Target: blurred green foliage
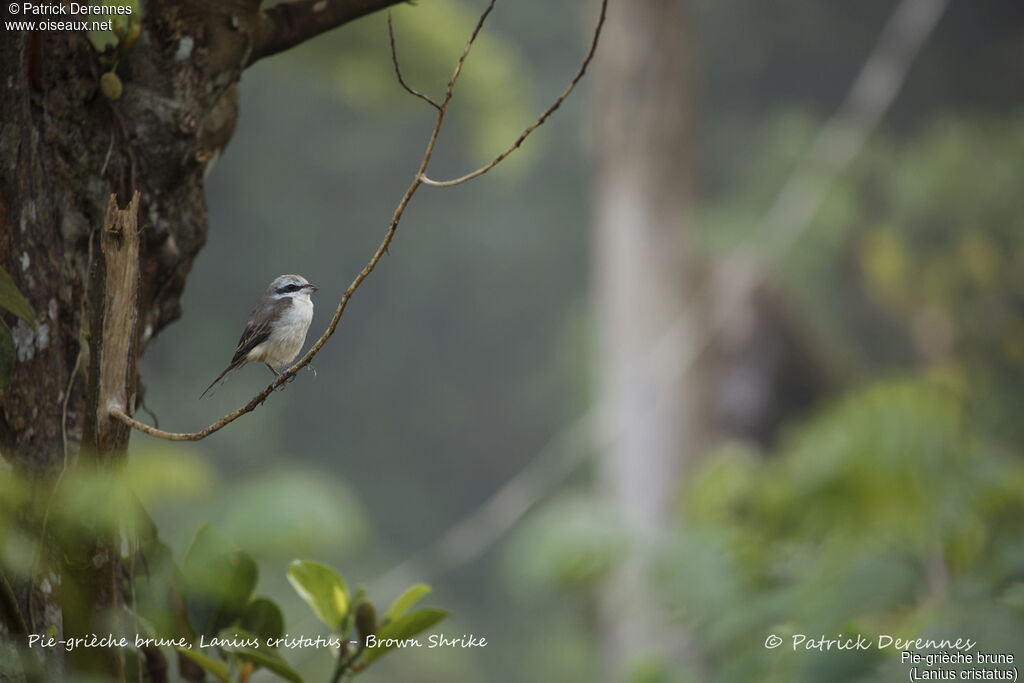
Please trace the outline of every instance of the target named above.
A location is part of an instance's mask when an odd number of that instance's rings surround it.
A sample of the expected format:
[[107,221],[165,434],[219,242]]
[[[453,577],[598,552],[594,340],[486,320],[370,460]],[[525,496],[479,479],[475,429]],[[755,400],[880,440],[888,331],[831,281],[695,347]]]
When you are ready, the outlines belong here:
[[[125,636],[129,645],[122,653],[131,669],[143,670],[143,648],[137,639],[151,639],[151,648],[178,654],[220,681],[246,680],[253,671],[261,668],[293,683],[302,683],[302,677],[288,662],[278,648],[314,647],[295,643],[308,635],[286,633],[284,613],[273,599],[256,595],[260,570],[255,557],[208,523],[198,529],[179,565],[171,548],[162,541],[146,507],[199,498],[211,492],[215,478],[206,461],[186,449],[163,446],[140,450],[119,466],[88,467],[72,464],[52,489],[7,470],[0,471],[0,574],[5,592],[10,584],[32,581],[48,594],[60,585],[59,557],[62,549],[90,534],[124,534],[121,593],[125,610],[115,610],[104,619],[111,633]],[[445,618],[448,612],[430,607],[409,611],[431,589],[422,583],[412,586],[393,603],[379,623],[362,587],[351,596],[344,580],[332,568],[315,562],[294,560],[287,577],[299,594],[336,636],[316,646],[336,652],[335,681],[355,674],[392,649],[392,640],[411,638]],[[305,525],[359,523],[359,508],[350,502],[346,515],[329,520],[326,516],[338,510],[327,495],[317,498],[317,479],[293,472],[298,489],[285,487],[262,496],[258,480],[246,489],[259,503],[240,495],[239,508],[254,515],[238,528],[251,532],[254,522],[276,542],[260,546],[264,552],[285,552]],[[60,634],[58,623],[35,624],[26,614],[17,615],[30,631]],[[308,505],[291,508],[280,502],[282,495],[304,499]],[[22,668],[15,660],[3,661],[3,673],[13,675]],[[357,647],[349,646],[348,632],[357,625],[360,639]],[[5,601],[5,624],[14,617],[6,611],[21,608]],[[385,645],[367,644],[366,637],[375,637]],[[317,545],[333,537],[329,533],[318,539]],[[27,645],[16,641],[9,644],[14,649]],[[256,511],[260,504],[268,511],[263,516]],[[330,490],[329,480],[319,484]]]
[[[457,123],[446,127],[445,144],[456,146],[475,163],[488,161],[508,146],[539,112],[532,111],[533,87],[518,49],[504,35],[485,29],[473,45],[472,58],[465,63],[458,93],[450,110]],[[385,13],[377,13],[345,27],[278,59],[280,69],[302,68],[313,73],[319,87],[342,97],[350,105],[375,113],[388,110],[420,113],[425,120],[431,118],[435,110],[402,90],[395,75]],[[397,54],[403,77],[410,87],[440,101],[453,72],[454,66],[479,18],[480,8],[464,0],[432,0],[412,6],[399,5],[392,9]],[[520,166],[536,152],[527,151],[510,160],[509,168]]]
[[314,554],[327,551],[334,552],[353,547],[365,539],[369,529],[369,523],[354,493],[341,481],[324,472],[295,466],[273,469],[225,486],[222,497],[214,511],[220,528],[257,557],[292,557],[296,554]]
[[964,383],[975,417],[1001,437],[1019,443],[1024,435],[1024,338],[1024,197],[1018,182],[1024,173],[1024,126],[1016,119],[938,119],[917,136],[898,142],[882,137],[831,192],[829,201],[788,264],[786,280],[794,299],[807,305],[819,328],[829,330],[828,343],[842,347],[841,356],[856,358],[859,373],[872,372],[872,368],[920,364]]
[[[1019,457],[1000,451],[972,426],[961,394],[928,381],[887,381],[864,389],[831,406],[795,432],[768,458],[733,445],[711,455],[686,483],[679,535],[660,557],[657,582],[670,609],[689,626],[702,651],[714,664],[714,680],[843,681],[878,680],[878,668],[898,658],[898,652],[871,650],[820,654],[789,648],[793,633],[832,637],[840,633],[913,637],[975,638],[983,651],[1014,652],[1024,640],[1024,612],[1016,597],[1024,586],[1024,466]],[[785,637],[786,645],[774,651],[759,646],[770,632]]]
[[529,518],[505,547],[505,564],[509,569],[508,578],[526,594],[539,589],[564,588],[589,588],[597,581],[607,576],[624,554],[633,550],[625,524],[608,505],[595,496],[576,493],[563,495],[545,504],[539,513]]
[[22,580],[28,577],[42,552],[32,530],[37,527],[48,534],[48,540],[57,540],[75,534],[83,525],[109,532],[122,528],[146,531],[153,526],[144,508],[175,502],[180,504],[201,497],[211,490],[215,477],[208,462],[187,449],[162,446],[139,449],[122,467],[115,470],[72,467],[61,477],[54,489],[40,482],[22,477],[10,469],[0,469],[0,547],[3,553],[2,566],[12,579]]
[[[1024,126],[1017,119],[937,117],[918,134],[898,138],[883,133],[830,189],[825,204],[795,248],[785,255],[778,273],[788,298],[817,335],[818,345],[839,374],[851,380],[868,379],[879,372],[923,366],[966,385],[976,417],[1004,438],[1019,441],[1024,435],[1024,330],[1024,196],[1017,187],[1024,172]],[[706,207],[700,230],[712,254],[738,242],[767,243],[773,238],[761,232],[758,221],[788,172],[807,149],[819,123],[805,114],[787,110],[762,125],[761,143],[729,199]]]
[[[1024,628],[1024,460],[993,442],[972,418],[963,389],[944,381],[908,379],[876,382],[841,399],[789,433],[771,454],[742,443],[728,443],[708,454],[684,482],[676,528],[656,547],[597,544],[609,551],[596,555],[588,538],[616,538],[595,509],[580,534],[578,506],[552,500],[526,523],[504,557],[512,576],[546,576],[545,584],[529,584],[543,596],[588,581],[595,589],[608,568],[624,558],[620,550],[630,547],[655,559],[650,580],[671,624],[688,632],[701,667],[685,672],[672,663],[642,658],[631,664],[629,680],[796,681],[873,681],[900,674],[897,649],[822,652],[791,648],[793,634],[832,638],[861,634],[874,644],[880,634],[904,638],[973,638],[981,651],[1020,653]],[[783,637],[784,645],[775,651],[761,647],[769,633]]]

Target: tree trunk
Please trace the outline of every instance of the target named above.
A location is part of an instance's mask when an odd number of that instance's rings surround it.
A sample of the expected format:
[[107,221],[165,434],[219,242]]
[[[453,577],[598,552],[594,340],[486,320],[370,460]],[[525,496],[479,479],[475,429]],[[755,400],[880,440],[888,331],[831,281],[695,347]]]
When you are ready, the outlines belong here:
[[[106,270],[100,236],[111,194],[127,203],[133,190],[142,193],[137,217],[142,237],[136,264],[141,273],[138,310],[140,349],[180,313],[179,300],[187,273],[207,234],[202,178],[207,165],[230,136],[237,111],[237,84],[244,41],[215,3],[171,7],[152,3],[141,38],[125,55],[117,69],[125,88],[120,100],[107,99],[98,86],[104,69],[86,35],[75,33],[27,33],[8,35],[0,49],[0,82],[5,83],[3,125],[0,135],[0,260],[35,311],[37,329],[6,316],[15,333],[17,359],[9,386],[3,391],[0,442],[4,458],[22,476],[39,481],[45,496],[69,457],[74,458],[86,430],[91,447],[81,457],[102,465],[127,445],[128,434],[99,415],[100,370],[98,360],[106,350],[102,333]],[[30,629],[38,633],[57,625],[65,638],[104,631],[96,620],[117,603],[119,543],[101,534],[83,533],[79,543],[60,552],[45,538],[42,543],[54,556],[42,558],[36,578],[43,577],[50,590],[29,598],[32,576],[11,576],[11,584]],[[120,653],[114,650],[85,649],[73,668],[121,677]],[[26,534],[39,539],[41,521],[25,519]],[[135,383],[133,361],[130,374],[120,376],[122,392]]]
[[[597,375],[603,427],[611,441],[599,468],[605,490],[641,547],[667,528],[682,464],[693,454],[702,439],[699,407],[702,385],[694,372],[681,381],[679,370],[697,322],[687,302],[694,278],[688,233],[692,224],[691,53],[686,2],[679,0],[638,0],[611,4],[606,32],[596,61],[599,162],[595,186],[594,239],[594,302],[598,336]],[[647,592],[646,565],[641,551],[612,579],[603,604],[604,649],[614,670],[626,664],[631,656],[666,653],[679,647],[659,619],[656,600]]]
[[[40,477],[52,475],[63,463],[62,405],[73,367],[90,330],[89,289],[96,268],[102,266],[98,237],[112,193],[127,203],[133,191],[140,191],[140,325],[142,346],[180,314],[179,298],[192,262],[207,237],[203,177],[207,166],[229,139],[237,113],[237,88],[245,42],[242,31],[232,28],[225,7],[213,3],[151,4],[139,42],[128,50],[117,69],[124,84],[123,96],[114,102],[100,93],[99,82],[104,69],[86,35],[75,33],[15,33],[3,42],[0,74],[5,85],[0,178],[1,261],[34,309],[39,327],[35,332],[23,322],[14,323],[18,357],[10,385],[4,392],[0,440],[5,458],[20,471]],[[84,426],[84,380],[71,384],[66,435],[75,446]]]

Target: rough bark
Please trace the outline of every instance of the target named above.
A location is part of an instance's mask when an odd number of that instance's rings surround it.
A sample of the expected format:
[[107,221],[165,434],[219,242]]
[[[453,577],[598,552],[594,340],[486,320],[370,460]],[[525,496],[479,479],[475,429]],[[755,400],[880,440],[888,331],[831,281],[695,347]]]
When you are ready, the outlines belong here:
[[[99,252],[98,234],[112,193],[127,201],[132,190],[141,192],[140,307],[142,346],[180,314],[179,298],[189,269],[207,234],[202,174],[229,138],[237,112],[236,86],[246,45],[242,30],[231,27],[230,10],[217,3],[184,3],[176,7],[157,5],[144,18],[142,35],[117,68],[125,87],[121,100],[110,101],[99,92],[99,78],[104,69],[87,37],[74,33],[16,34],[2,43],[2,75],[5,86],[0,179],[0,264],[7,268],[36,312],[39,328],[34,334],[26,324],[9,320],[17,328],[18,358],[10,386],[4,391],[0,440],[5,458],[19,469],[41,477],[60,468],[63,458],[60,405],[85,332],[90,332],[85,295]],[[76,381],[69,406],[68,433],[74,441],[81,434],[85,384]]]

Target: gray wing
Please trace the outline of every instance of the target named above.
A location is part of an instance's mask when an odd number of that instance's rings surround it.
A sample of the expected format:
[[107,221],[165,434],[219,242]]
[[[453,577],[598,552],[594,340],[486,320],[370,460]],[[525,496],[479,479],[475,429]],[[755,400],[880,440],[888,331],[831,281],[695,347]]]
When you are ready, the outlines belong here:
[[290,301],[286,300],[275,300],[259,306],[252,311],[240,338],[230,364],[231,367],[236,367],[242,363],[251,350],[269,338],[272,327]]
[[290,302],[286,300],[273,300],[259,305],[251,313],[239,341],[231,361],[227,368],[212,382],[200,396],[200,400],[230,371],[239,367],[246,362],[246,357],[251,350],[268,339],[273,326]]

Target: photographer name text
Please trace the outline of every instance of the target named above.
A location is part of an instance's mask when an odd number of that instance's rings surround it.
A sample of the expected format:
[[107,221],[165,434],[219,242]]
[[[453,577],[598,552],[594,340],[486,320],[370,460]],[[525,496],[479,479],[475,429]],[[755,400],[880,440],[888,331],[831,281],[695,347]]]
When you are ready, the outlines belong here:
[[112,15],[125,16],[133,14],[131,5],[92,5],[74,2],[68,3],[39,4],[30,2],[9,3],[9,11],[13,14],[20,14],[32,16],[94,16],[98,15],[107,16]]
[[[794,633],[792,637],[792,649],[795,651],[799,649],[824,651],[837,650],[868,650],[872,649],[901,651],[912,650],[945,650],[970,651],[976,647],[977,642],[969,638],[945,639],[901,638],[886,634],[878,635],[876,639],[870,639],[860,634],[848,637],[841,634],[833,639],[823,635],[817,637]],[[766,647],[773,649],[770,644],[766,640]]]

